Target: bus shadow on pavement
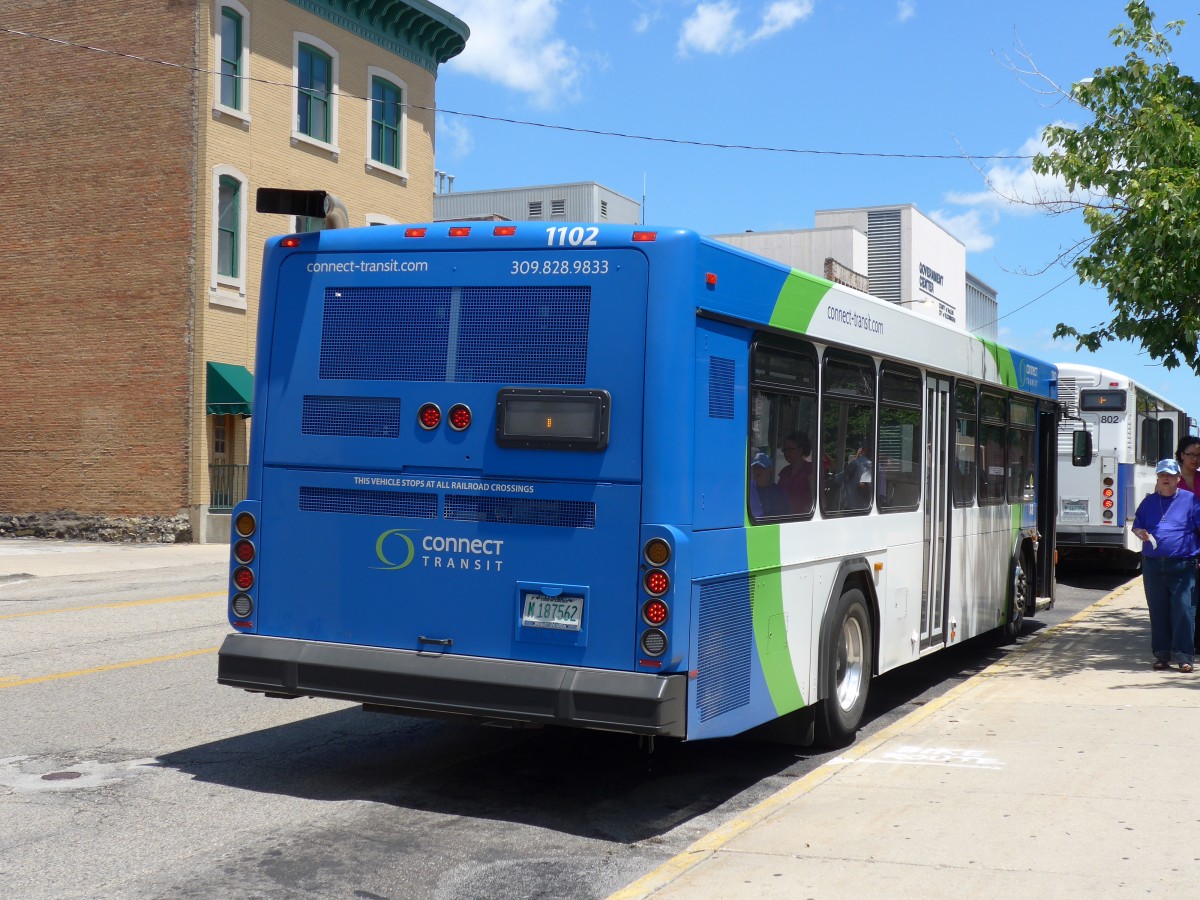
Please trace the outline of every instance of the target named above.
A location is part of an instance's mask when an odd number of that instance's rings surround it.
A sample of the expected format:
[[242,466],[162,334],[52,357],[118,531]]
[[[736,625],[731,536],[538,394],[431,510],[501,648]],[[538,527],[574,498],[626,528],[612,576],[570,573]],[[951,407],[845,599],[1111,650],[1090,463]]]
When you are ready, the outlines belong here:
[[632,736],[556,728],[514,731],[448,721],[365,713],[354,707],[328,713],[159,756],[158,763],[203,781],[237,789],[319,801],[367,801],[430,814],[518,823],[604,841],[632,843],[659,836],[716,808],[755,785],[783,772],[798,761],[795,748],[722,739],[691,744],[659,739],[651,753]]

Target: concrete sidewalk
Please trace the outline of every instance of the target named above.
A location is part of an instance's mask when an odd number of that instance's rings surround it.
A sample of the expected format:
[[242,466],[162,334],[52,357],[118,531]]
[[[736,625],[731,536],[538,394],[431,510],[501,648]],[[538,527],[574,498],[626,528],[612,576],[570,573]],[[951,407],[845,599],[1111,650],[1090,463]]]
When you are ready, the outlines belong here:
[[0,538],[0,581],[33,576],[41,577],[141,570],[174,566],[228,561],[230,552],[227,544],[108,543],[27,538]]
[[1106,898],[1195,896],[1200,889],[1200,835],[1196,826],[1200,792],[1200,674],[1151,671],[1148,621],[1140,578],[1069,620],[1046,631],[975,677],[869,738],[716,831],[613,898],[816,898],[824,900],[882,895],[892,898]]

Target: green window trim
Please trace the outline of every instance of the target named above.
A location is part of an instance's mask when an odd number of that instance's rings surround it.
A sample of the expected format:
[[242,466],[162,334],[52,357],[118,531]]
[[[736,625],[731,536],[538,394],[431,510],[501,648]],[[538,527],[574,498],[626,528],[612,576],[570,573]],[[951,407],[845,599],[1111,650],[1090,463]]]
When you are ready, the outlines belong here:
[[242,183],[237,179],[228,175],[220,175],[218,182],[217,236],[217,273],[221,278],[240,279],[242,266],[240,247],[241,239],[241,213]]
[[371,113],[372,117],[371,136],[371,160],[398,170],[402,167],[402,139],[401,128],[403,121],[403,90],[397,85],[382,77],[373,76],[372,83]]
[[297,91],[297,128],[300,133],[324,143],[331,143],[331,123],[333,68],[332,57],[310,44],[300,43],[298,48],[297,69],[298,78]]
[[231,109],[242,111],[242,63],[244,46],[243,41],[243,16],[231,7],[221,7],[220,61],[221,75],[220,101],[221,105]]

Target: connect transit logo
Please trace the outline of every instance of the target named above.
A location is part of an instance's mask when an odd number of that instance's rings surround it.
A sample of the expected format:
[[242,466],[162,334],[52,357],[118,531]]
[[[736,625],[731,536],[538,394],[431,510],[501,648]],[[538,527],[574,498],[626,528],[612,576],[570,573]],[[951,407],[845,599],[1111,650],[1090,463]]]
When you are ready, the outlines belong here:
[[[418,529],[394,529],[383,532],[377,539],[375,545],[376,556],[383,565],[370,567],[377,570],[390,571],[397,571],[405,568],[411,564],[415,557],[415,544],[406,532],[414,531]],[[403,553],[403,561],[395,562],[392,558],[399,558]]]

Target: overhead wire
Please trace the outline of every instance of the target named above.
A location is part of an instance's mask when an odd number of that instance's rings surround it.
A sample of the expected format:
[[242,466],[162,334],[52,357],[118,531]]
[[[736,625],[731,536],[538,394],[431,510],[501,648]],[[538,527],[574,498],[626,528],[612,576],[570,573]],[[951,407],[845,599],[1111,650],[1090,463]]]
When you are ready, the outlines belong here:
[[[482,113],[407,103],[403,107],[444,115],[519,126],[538,128],[563,132],[719,150],[734,150],[769,153],[818,156],[913,160],[1030,160],[1032,155],[1010,154],[974,154],[960,153],[948,154],[820,149],[730,143],[654,135],[649,135],[496,116]],[[0,26],[0,32],[24,38],[204,75],[223,75],[213,69],[173,62]],[[242,80],[252,83],[295,89],[296,84],[251,76],[235,76]],[[372,98],[344,91],[329,91],[330,96],[371,102]]]
[[[405,102],[404,107],[438,114],[527,127],[533,127],[578,134],[688,146],[709,149],[825,156],[892,159],[933,160],[1030,160],[1032,155],[1010,154],[943,154],[860,151],[778,147],[763,145],[737,144],[631,133],[510,118],[440,107],[430,107]],[[56,45],[204,75],[222,75],[216,70],[169,61],[0,26],[0,32]],[[1071,280],[1072,275],[1027,302],[990,322],[972,329],[972,333],[991,326],[1036,302]],[[249,76],[235,76],[244,81],[289,89],[295,88],[294,83]],[[372,98],[344,91],[329,91],[331,96],[370,102]]]

